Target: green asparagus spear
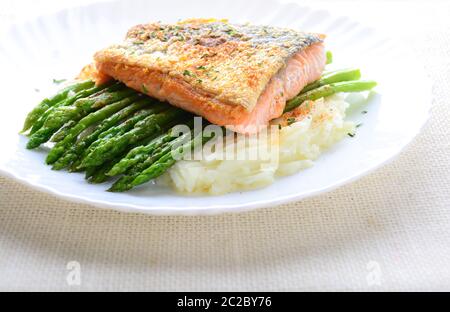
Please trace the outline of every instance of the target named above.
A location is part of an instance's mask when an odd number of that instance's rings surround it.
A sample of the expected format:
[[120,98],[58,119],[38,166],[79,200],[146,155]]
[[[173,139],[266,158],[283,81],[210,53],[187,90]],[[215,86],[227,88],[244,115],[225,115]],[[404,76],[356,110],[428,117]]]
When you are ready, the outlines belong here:
[[175,119],[187,114],[185,111],[175,108],[171,108],[166,111],[159,114],[149,116],[136,124],[133,130],[129,131],[118,137],[113,137],[95,148],[84,160],[81,166],[86,167],[99,165],[121,153],[129,146],[145,138],[159,133],[164,125]]
[[[149,167],[157,160],[162,156],[160,155],[155,157],[154,153],[150,153],[152,154],[147,154],[145,158],[140,160],[131,167],[127,169],[126,174],[116,181],[110,189],[110,191],[123,191],[128,190],[132,188],[131,183],[141,172]],[[176,139],[179,143],[183,144],[185,138],[178,138]],[[172,146],[175,146],[176,143],[174,139]]]
[[134,117],[130,118],[121,124],[115,127],[113,127],[104,132],[99,135],[98,139],[94,142],[86,149],[84,151],[79,159],[72,164],[70,171],[77,171],[83,168],[81,165],[83,161],[87,158],[90,153],[98,147],[115,137],[118,137],[126,133],[132,129],[137,123],[143,120],[149,116],[162,111],[166,110],[168,106],[164,105],[163,105],[149,109],[145,109],[137,113]]
[[[164,146],[170,145],[168,143],[173,141],[178,138],[178,135],[169,130],[168,132],[151,141],[148,145],[139,146],[129,151],[126,156],[119,161],[106,175],[115,176],[126,172],[131,168],[137,164],[143,161],[155,153]],[[191,129],[193,125],[193,120],[192,120],[186,124]]]
[[112,138],[120,136],[129,131],[139,122],[143,120],[150,115],[151,115],[167,110],[170,106],[166,105],[162,103],[151,107],[151,108],[144,109],[138,112],[132,117],[126,120],[122,123],[107,130],[101,133],[96,140],[83,150],[79,152],[81,152],[73,161],[69,168],[69,172],[78,172],[83,170],[82,163],[92,151]]
[[79,120],[88,114],[95,110],[94,105],[98,108],[120,100],[136,92],[133,90],[125,89],[112,92],[107,92],[91,97],[79,99],[73,103],[75,105],[58,107],[48,117],[41,129],[32,135],[27,145],[27,149],[33,149],[48,141],[52,135],[66,123],[71,120]]
[[56,143],[62,141],[67,135],[72,127],[74,127],[77,123],[77,121],[73,120],[72,120],[67,123],[61,128],[52,136],[50,141]]
[[[101,165],[96,167],[92,167],[88,168],[86,176],[86,178],[89,182],[94,183],[102,183],[106,181],[111,177],[106,174],[106,173],[111,170],[113,166],[117,164],[126,154],[127,153],[123,153],[119,156],[114,158]],[[153,138],[149,139],[148,140],[147,138],[143,140],[134,145],[133,148],[140,146],[143,146],[148,144]]]
[[[131,187],[134,187],[140,185],[158,177],[166,171],[175,164],[176,160],[172,151],[170,151],[163,156],[159,159],[153,164],[138,175],[131,183]],[[213,135],[207,136],[202,133],[197,136],[191,141],[179,147],[174,152],[179,155],[182,155],[200,145],[204,144],[214,137]]]
[[47,164],[52,164],[59,159],[74,141],[75,141],[79,134],[92,125],[108,117],[122,109],[126,106],[135,101],[139,96],[138,94],[134,94],[119,101],[106,106],[90,114],[83,118],[72,128],[69,131],[63,140],[57,143],[47,156],[46,160]]
[[85,179],[88,180],[92,177],[99,168],[99,166],[95,166],[91,167],[85,168]]
[[[120,110],[104,120],[95,130],[94,133],[92,133],[87,137],[92,138],[96,133],[98,134],[106,130],[115,124],[121,119],[125,118],[136,111],[148,105],[152,101],[149,99],[143,99],[135,103],[129,105],[130,99],[138,97],[135,95],[131,95],[131,96],[122,100],[127,103],[125,108]],[[59,142],[63,140],[73,126],[77,124],[77,121],[71,120],[58,131],[51,139],[52,142]],[[65,154],[73,150],[75,146],[72,146],[71,148],[65,151]],[[111,107],[106,110],[112,110],[115,108]],[[86,142],[86,138],[84,138],[82,142]],[[107,114],[103,115],[106,117]]]
[[65,168],[71,164],[94,142],[98,139],[99,135],[110,129],[133,114],[142,109],[151,105],[151,109],[156,113],[165,106],[168,106],[164,104],[150,104],[154,101],[150,98],[144,98],[128,106],[106,119],[88,135],[80,140],[63,154],[64,155],[55,162],[52,169],[57,170]]
[[108,83],[98,86],[93,86],[92,88],[84,89],[79,92],[67,97],[66,99],[48,108],[39,118],[32,126],[30,131],[30,135],[32,135],[38,131],[44,124],[48,118],[57,108],[65,106],[69,106],[79,99],[94,95],[114,87],[116,86],[116,83],[112,84]]
[[133,165],[133,166],[127,169],[126,174],[121,177],[113,184],[109,191],[116,192],[122,192],[128,190],[132,188],[131,182],[144,170],[151,166],[155,161],[154,154],[149,157],[145,157],[144,161],[141,160]]
[[361,78],[361,74],[359,69],[354,69],[350,68],[350,69],[339,70],[323,74],[320,79],[306,86],[300,93],[302,94],[325,85],[338,82],[348,81],[352,81],[357,80]]
[[126,157],[120,160],[107,174],[109,176],[115,176],[126,172],[130,168],[147,158],[150,153],[151,155],[153,151],[161,146],[166,143],[174,139],[175,138],[167,134],[162,136],[161,136],[152,142],[148,145],[144,146],[140,146],[131,150],[126,156]]
[[85,80],[87,81],[77,82],[68,86],[57,92],[54,96],[47,98],[43,100],[27,115],[23,128],[21,132],[24,132],[31,128],[35,122],[39,119],[44,112],[49,108],[64,100],[68,97],[71,92],[77,93],[84,90],[94,87],[94,82],[90,80]]
[[[165,172],[168,169],[176,162],[174,155],[178,155],[183,156],[183,154],[199,145],[200,143],[203,144],[210,140],[214,135],[207,136],[202,133],[188,142],[183,144],[186,135],[181,136],[176,140],[179,142],[172,141],[171,146],[162,151],[157,155],[152,155],[143,162],[141,162],[132,167],[129,172],[114,183],[108,191],[115,192],[123,192],[133,188],[133,181],[140,179],[137,181],[143,181],[143,177],[140,176],[144,174],[146,178],[153,179]],[[179,146],[180,142],[182,146]]]
[[91,183],[97,184],[102,183],[106,181],[110,178],[106,173],[121,159],[117,158],[109,161],[102,165],[98,167],[92,167],[96,169],[91,169],[89,173],[89,176],[87,176],[87,180]]
[[284,112],[290,111],[302,104],[305,100],[310,100],[314,101],[320,98],[327,97],[340,92],[357,92],[368,91],[374,88],[378,84],[373,81],[367,81],[359,80],[357,81],[351,81],[339,82],[326,85],[320,87],[307,92],[298,96],[287,102]]
[[108,190],[110,192],[124,192],[131,189],[132,187],[131,183],[134,179],[137,176],[135,175],[130,174],[128,175],[123,176],[114,183]]
[[191,137],[191,133],[187,133],[183,135],[182,135],[176,139],[154,150],[153,153],[148,156],[143,163],[143,168],[149,167],[150,166],[172,150],[179,146],[180,146],[185,143],[187,143],[186,140],[187,140]]
[[333,61],[333,56],[331,51],[327,51],[326,54],[326,63],[327,65],[332,63]]
[[134,173],[138,173],[149,167],[167,153],[173,149],[185,143],[190,138],[192,133],[186,133],[164,144],[157,146],[158,143],[156,139],[155,145],[151,144],[148,146],[152,145],[153,149],[147,153],[141,153],[134,156],[133,158],[129,159],[123,163],[121,168],[120,173],[126,173],[127,175],[131,175]]
[[104,132],[99,135],[98,139],[95,143],[98,141],[104,142],[112,137],[119,136],[129,131],[139,122],[151,115],[159,113],[166,110],[168,107],[161,106],[149,108],[143,110],[137,113],[136,115],[117,126],[111,128]]

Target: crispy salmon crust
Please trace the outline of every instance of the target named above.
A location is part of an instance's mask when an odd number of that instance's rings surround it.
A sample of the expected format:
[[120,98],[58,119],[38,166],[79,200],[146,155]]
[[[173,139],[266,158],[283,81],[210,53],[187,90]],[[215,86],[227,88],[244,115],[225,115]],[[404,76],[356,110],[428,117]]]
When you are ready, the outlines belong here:
[[186,22],[170,25],[155,23],[135,26],[129,31],[125,40],[122,44],[112,46],[96,53],[94,58],[99,71],[125,83],[132,88],[202,116],[216,124],[229,126],[239,132],[253,132],[246,126],[255,125],[267,125],[268,121],[281,115],[286,101],[294,96],[308,83],[319,78],[325,64],[325,54],[322,42],[324,36],[280,28],[245,25],[234,25],[221,21],[190,20]]

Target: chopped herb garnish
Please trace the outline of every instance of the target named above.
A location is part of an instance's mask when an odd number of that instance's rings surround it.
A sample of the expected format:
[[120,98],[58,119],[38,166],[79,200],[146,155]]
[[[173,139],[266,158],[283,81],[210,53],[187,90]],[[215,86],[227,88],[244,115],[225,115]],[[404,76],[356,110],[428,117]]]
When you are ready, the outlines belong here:
[[188,70],[184,70],[183,74],[184,76],[188,76],[192,77],[193,76],[192,72],[191,72]]
[[202,83],[204,81],[201,79],[197,79],[197,80],[198,83]]
[[356,134],[354,133],[347,133],[348,136],[353,138],[353,136],[354,138]]
[[364,124],[360,123],[356,125],[356,128],[358,128],[362,126]]
[[214,53],[210,54],[206,53],[202,55],[201,58],[203,59],[209,57],[213,57],[217,55],[217,53]]
[[205,66],[201,65],[202,66],[197,66],[197,69],[202,70],[206,70],[207,68]]
[[53,83],[56,84],[60,84],[66,81],[66,79],[53,79]]
[[148,90],[144,84],[142,84],[142,92],[146,94],[148,93]]
[[290,117],[288,118],[287,119],[287,123],[289,126],[296,122],[296,119],[294,117]]

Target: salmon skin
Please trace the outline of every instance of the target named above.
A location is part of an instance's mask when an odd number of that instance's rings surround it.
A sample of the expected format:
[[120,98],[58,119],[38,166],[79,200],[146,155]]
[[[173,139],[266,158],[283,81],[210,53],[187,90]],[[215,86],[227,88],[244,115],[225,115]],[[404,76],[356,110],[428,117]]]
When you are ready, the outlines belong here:
[[251,133],[256,131],[254,127],[268,124],[270,120],[279,117],[283,112],[286,101],[298,94],[305,85],[319,78],[325,66],[326,60],[323,43],[324,35],[266,26],[243,25],[231,24],[223,20],[193,19],[173,24],[152,23],[135,26],[129,30],[125,39],[121,44],[113,45],[96,53],[94,57],[96,68],[102,73],[110,76],[141,92],[202,116],[214,124],[227,127],[241,133]]

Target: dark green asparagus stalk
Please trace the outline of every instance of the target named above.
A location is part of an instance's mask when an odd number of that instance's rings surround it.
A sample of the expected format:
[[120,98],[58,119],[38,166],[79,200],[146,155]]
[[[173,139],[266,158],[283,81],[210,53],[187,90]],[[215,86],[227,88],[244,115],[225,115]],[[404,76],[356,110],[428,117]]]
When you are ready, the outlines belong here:
[[93,143],[98,139],[100,135],[113,127],[117,126],[118,123],[128,118],[133,114],[142,109],[149,107],[153,113],[157,113],[169,106],[157,103],[153,104],[154,100],[147,97],[126,107],[103,121],[88,135],[80,140],[66,151],[63,156],[56,161],[52,169],[57,170],[63,169],[70,165]]
[[24,123],[23,128],[21,132],[24,132],[31,128],[33,125],[41,116],[47,109],[59,103],[67,98],[71,92],[77,93],[84,90],[94,87],[94,82],[90,80],[86,80],[88,81],[83,81],[74,83],[68,86],[57,92],[54,96],[47,98],[43,100],[28,114]]
[[186,133],[169,142],[156,148],[148,154],[144,153],[138,155],[131,161],[135,163],[130,165],[124,173],[131,176],[138,174],[145,169],[149,167],[163,156],[179,146],[184,144],[191,139],[192,132]]
[[[94,183],[102,183],[106,181],[111,177],[106,174],[106,173],[111,170],[111,168],[119,162],[125,155],[125,153],[123,153],[119,156],[114,158],[99,166],[95,167],[91,167],[87,168],[86,173],[86,178],[89,182]],[[144,140],[137,143],[134,147],[143,146],[148,144],[153,138],[149,139],[144,139]]]
[[133,130],[129,131],[118,137],[113,137],[95,148],[84,160],[81,165],[82,167],[97,166],[125,151],[129,146],[147,137],[160,133],[161,130],[166,124],[187,114],[185,111],[175,108],[171,108],[166,111],[155,115],[151,115],[136,124]]
[[291,100],[287,102],[284,112],[287,112],[293,110],[307,100],[311,100],[313,101],[322,98],[330,96],[336,93],[343,92],[357,92],[368,91],[374,88],[378,84],[374,81],[367,81],[360,80],[356,81],[350,81],[334,83],[322,86],[318,88],[299,95]]
[[[156,139],[151,141],[148,145],[139,146],[129,151],[126,156],[119,161],[106,175],[115,176],[127,172],[131,168],[137,164],[142,162],[146,159],[158,152],[161,148],[167,146],[171,146],[169,143],[180,137],[174,133],[170,129],[167,133],[160,136]],[[189,128],[193,128],[193,120],[186,124]]]
[[187,152],[192,150],[196,147],[204,144],[214,137],[212,136],[214,135],[208,136],[202,133],[197,136],[191,141],[179,147],[174,151],[169,152],[164,155],[148,168],[143,171],[138,175],[134,179],[131,183],[131,187],[135,187],[142,184],[147,182],[160,176],[171,167],[175,164],[177,160],[174,156],[175,151],[175,155],[183,155]]
[[[193,149],[200,144],[204,144],[214,136],[207,136],[202,133],[191,140],[183,144],[186,138],[184,134],[177,139],[178,142],[172,141],[169,147],[162,150],[158,153],[150,156],[143,162],[138,163],[134,167],[130,168],[128,173],[115,182],[108,191],[115,192],[123,192],[133,188],[133,181],[146,172],[146,176],[152,179],[160,175],[170,168],[176,161],[175,155],[182,157],[184,153]],[[152,175],[158,173],[152,178],[151,178],[147,171],[152,168]],[[143,179],[141,176],[139,179]]]
[[85,179],[88,180],[95,174],[98,169],[99,171],[100,166],[95,166],[91,167],[85,168]]
[[98,136],[98,140],[93,143],[102,143],[111,138],[117,136],[119,136],[129,131],[139,122],[143,120],[149,116],[162,112],[168,109],[168,105],[167,107],[163,105],[159,105],[156,107],[148,108],[141,111],[137,113],[131,118],[122,123],[103,132]]
[[[98,147],[115,137],[118,137],[126,133],[132,129],[135,125],[149,116],[159,112],[160,111],[156,111],[156,107],[149,109],[145,109],[137,113],[134,117],[130,118],[121,124],[117,126],[111,128],[104,132],[99,135],[98,139],[91,144],[87,149],[85,149],[80,158],[75,161],[70,167],[70,171],[79,171],[83,168],[82,163],[89,155],[93,151]],[[168,106],[158,106],[158,110],[164,111]]]
[[[136,103],[129,104],[130,100],[141,96],[137,94],[126,98],[122,100],[125,104],[126,107],[120,110],[102,121],[99,125],[95,127],[94,131],[86,137],[80,141],[86,142],[86,138],[92,138],[96,133],[98,134],[106,130],[117,123],[119,119],[124,118],[133,113],[137,110],[141,109],[148,105],[152,100],[148,98],[144,98]],[[58,131],[51,139],[51,141],[56,143],[62,141],[70,132],[72,127],[76,125],[80,121],[71,120]],[[73,151],[74,149],[79,143],[66,147],[64,154],[65,155]],[[111,107],[112,108],[102,108],[108,110],[112,110],[115,108]],[[97,113],[95,112],[87,116],[91,118],[90,115]],[[96,136],[95,138],[91,143],[97,138]],[[83,148],[87,146],[85,145]]]
[[165,134],[156,139],[156,140],[145,146],[140,146],[133,149],[126,155],[126,157],[121,159],[107,174],[109,176],[115,176],[126,172],[130,168],[147,158],[149,154],[152,154],[154,150],[158,148],[164,144],[174,139],[171,135]]
[[120,160],[120,157],[117,158],[112,160],[108,161],[104,164],[98,167],[91,167],[96,169],[90,169],[89,176],[86,177],[89,182],[92,183],[97,184],[102,183],[106,181],[111,177],[105,174]]
[[93,86],[92,88],[84,89],[76,93],[71,96],[69,96],[64,100],[55,104],[47,109],[32,126],[30,131],[30,135],[32,135],[42,128],[42,127],[49,117],[57,108],[67,106],[73,105],[77,100],[91,96],[92,96],[107,89],[114,88],[118,83],[111,84],[113,83],[108,83],[98,86]]
[[72,120],[67,123],[61,128],[51,137],[50,141],[56,143],[62,141],[67,135],[72,127],[74,127],[77,123],[77,121],[73,120]]
[[[132,188],[131,182],[144,170],[151,166],[157,159],[155,161],[155,155],[150,155],[150,157],[147,156],[143,161],[141,160],[133,165],[133,166],[127,169],[126,174],[121,177],[113,184],[109,191],[116,192],[122,192],[128,190]],[[159,154],[159,159],[161,156]]]
[[41,129],[32,135],[27,145],[27,149],[33,149],[48,141],[52,135],[66,123],[71,120],[79,120],[93,111],[97,108],[99,108],[120,100],[133,94],[135,94],[135,91],[130,89],[126,89],[113,92],[98,93],[98,95],[87,98],[83,98],[75,101],[74,105],[60,107],[54,110],[48,117]]
[[136,100],[140,97],[138,94],[134,94],[119,101],[106,106],[88,115],[80,120],[75,126],[70,129],[64,139],[56,144],[47,156],[46,161],[47,164],[52,164],[58,160],[64,153],[73,143],[77,139],[78,135],[92,125],[106,118],[119,111],[128,105]]
[[191,133],[187,133],[183,135],[182,135],[176,139],[154,150],[153,153],[148,156],[143,163],[143,168],[146,168],[150,166],[157,161],[162,157],[173,150],[174,149],[188,142],[188,141],[191,137]]
[[306,86],[299,94],[302,94],[325,85],[338,82],[348,81],[352,81],[357,80],[361,78],[361,74],[359,69],[350,68],[350,69],[339,70],[323,74],[320,79]]
[[132,184],[131,186],[132,181],[136,178],[138,174],[129,174],[123,176],[114,183],[108,190],[110,192],[124,192],[133,188]]

